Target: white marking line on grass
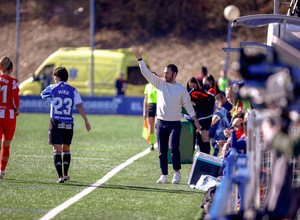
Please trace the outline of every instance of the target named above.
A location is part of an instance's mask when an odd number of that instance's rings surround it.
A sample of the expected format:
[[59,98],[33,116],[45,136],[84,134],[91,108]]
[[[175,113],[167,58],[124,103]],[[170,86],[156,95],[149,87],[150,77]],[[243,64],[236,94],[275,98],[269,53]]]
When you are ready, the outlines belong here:
[[[51,210],[39,220],[49,220],[53,218],[62,211],[70,206],[76,202],[80,199],[87,195],[107,181],[117,173],[124,168],[132,163],[136,160],[144,156],[150,152],[151,152],[149,148],[142,152],[132,157],[112,170],[99,180],[97,182],[85,189],[81,192],[68,200],[60,205]],[[157,148],[157,146],[154,147]]]

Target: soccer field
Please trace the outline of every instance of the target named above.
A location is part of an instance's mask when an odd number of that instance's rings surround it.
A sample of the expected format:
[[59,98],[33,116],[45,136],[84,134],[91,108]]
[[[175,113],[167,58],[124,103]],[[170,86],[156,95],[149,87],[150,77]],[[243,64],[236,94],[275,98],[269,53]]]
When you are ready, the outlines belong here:
[[[53,162],[53,153],[52,148],[48,143],[48,132],[49,114],[27,114],[23,113],[17,119],[17,129],[10,150],[10,156],[4,179],[0,181],[0,219],[39,219],[46,215],[49,211],[60,205],[81,192],[96,182],[119,165],[148,148],[148,143],[141,136],[143,118],[134,116],[110,116],[88,115],[92,129],[89,133],[85,129],[84,122],[79,115],[75,115],[74,135],[71,150],[72,155],[70,173],[71,179],[63,184],[57,184],[57,176]],[[204,192],[190,189],[187,183],[192,164],[182,164],[182,180],[180,184],[155,184],[160,175],[157,149],[156,149],[125,167],[97,188],[55,216],[54,219],[175,219],[195,219],[199,212]],[[173,174],[171,163],[169,169],[169,183]]]

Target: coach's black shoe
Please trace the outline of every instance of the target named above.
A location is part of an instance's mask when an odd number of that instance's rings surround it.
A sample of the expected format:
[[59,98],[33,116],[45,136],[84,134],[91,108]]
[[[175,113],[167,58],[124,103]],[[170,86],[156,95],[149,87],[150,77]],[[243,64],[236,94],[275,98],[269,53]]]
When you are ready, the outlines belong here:
[[62,177],[60,177],[57,182],[58,183],[64,183],[64,178]]

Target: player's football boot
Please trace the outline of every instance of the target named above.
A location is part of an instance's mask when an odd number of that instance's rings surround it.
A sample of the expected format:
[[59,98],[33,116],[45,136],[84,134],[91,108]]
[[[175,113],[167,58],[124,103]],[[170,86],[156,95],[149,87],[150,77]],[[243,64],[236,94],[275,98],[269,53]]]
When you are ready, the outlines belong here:
[[64,180],[65,181],[70,180],[70,176],[69,175],[65,175],[63,176]]
[[4,179],[3,178],[5,174],[5,171],[0,171],[0,179]]
[[64,178],[62,177],[60,177],[57,182],[58,183],[64,183]]

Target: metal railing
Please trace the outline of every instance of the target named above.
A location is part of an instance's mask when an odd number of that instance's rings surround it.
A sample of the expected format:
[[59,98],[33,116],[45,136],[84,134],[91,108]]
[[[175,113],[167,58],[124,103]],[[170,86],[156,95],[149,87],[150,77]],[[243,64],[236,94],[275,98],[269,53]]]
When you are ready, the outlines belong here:
[[[247,124],[247,155],[239,155],[234,152],[227,158],[228,168],[226,174],[223,178],[220,186],[218,189],[214,199],[213,204],[209,212],[208,219],[219,219],[229,215],[237,215],[241,210],[244,219],[255,219],[255,213],[263,213],[266,207],[267,194],[271,183],[271,179],[273,171],[273,166],[276,160],[276,152],[271,147],[266,145],[262,136],[261,125],[263,119],[270,116],[270,111],[267,110],[263,111],[251,110],[250,113]],[[300,157],[294,157],[290,156],[289,161],[293,168],[293,178],[292,187],[300,187],[300,169],[299,165]],[[299,127],[295,127],[292,125],[289,132],[290,136],[297,134],[297,129],[300,129]],[[245,167],[241,161],[246,161],[246,165]],[[300,213],[298,209],[298,218]]]

